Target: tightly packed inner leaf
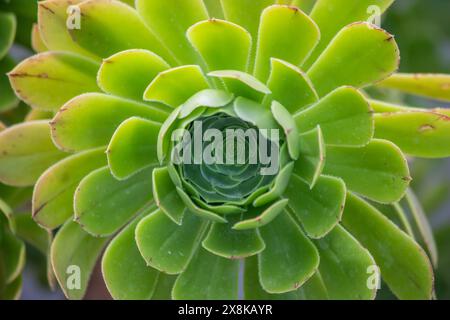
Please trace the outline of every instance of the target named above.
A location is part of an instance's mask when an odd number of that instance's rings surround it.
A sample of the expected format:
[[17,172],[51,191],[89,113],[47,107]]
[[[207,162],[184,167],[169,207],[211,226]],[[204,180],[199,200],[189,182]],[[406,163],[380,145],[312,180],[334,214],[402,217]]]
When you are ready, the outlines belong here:
[[[367,1],[351,0],[341,1],[317,0],[310,16],[301,10],[307,4],[302,1],[246,0],[137,0],[134,6],[115,0],[46,0],[39,4],[39,37],[48,50],[24,61],[8,74],[16,94],[35,109],[51,111],[53,120],[28,122],[0,132],[0,181],[15,185],[35,185],[33,200],[34,219],[42,226],[53,229],[63,225],[52,244],[52,263],[60,284],[68,298],[82,298],[97,259],[102,259],[103,276],[113,298],[238,299],[241,266],[245,298],[346,299],[374,299],[377,290],[367,287],[368,270],[381,270],[381,277],[399,298],[431,298],[433,281],[429,259],[414,241],[367,202],[395,204],[404,197],[411,179],[404,152],[412,155],[437,157],[450,155],[443,139],[450,137],[446,125],[426,126],[432,115],[443,118],[442,112],[385,110],[360,90],[377,83],[418,94],[446,98],[435,86],[425,91],[398,76],[385,80],[398,69],[399,54],[395,39],[385,31],[364,21],[369,18],[366,8]],[[81,291],[73,292],[67,286],[65,270],[76,263],[84,274]],[[67,6],[77,5],[81,28],[66,28]],[[405,134],[420,128],[427,133],[414,140]],[[393,1],[378,1],[384,11]],[[269,161],[262,161],[260,155],[269,156]]]

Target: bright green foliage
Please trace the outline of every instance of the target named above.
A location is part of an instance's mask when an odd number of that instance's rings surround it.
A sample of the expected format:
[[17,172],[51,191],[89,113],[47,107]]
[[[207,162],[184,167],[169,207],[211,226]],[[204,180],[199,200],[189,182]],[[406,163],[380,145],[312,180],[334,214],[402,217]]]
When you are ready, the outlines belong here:
[[[250,299],[375,299],[376,285],[368,287],[370,273],[381,270],[381,277],[397,297],[404,299],[432,299],[433,273],[430,260],[416,242],[370,204],[398,207],[405,194],[433,263],[437,261],[433,238],[418,201],[408,189],[411,178],[405,154],[433,158],[449,156],[448,110],[427,111],[370,100],[361,89],[376,85],[450,101],[444,86],[449,76],[443,75],[414,77],[396,73],[400,55],[393,36],[366,21],[370,16],[366,7],[376,3],[384,12],[393,0],[317,0],[313,8],[310,1],[240,0],[138,0],[134,7],[115,0],[72,1],[48,0],[39,4],[39,29],[34,32],[34,42],[41,53],[22,62],[8,75],[18,96],[37,110],[29,118],[47,116],[43,111],[57,112],[53,119],[27,122],[0,132],[0,181],[19,186],[35,185],[33,200],[34,220],[51,230],[63,225],[52,244],[52,264],[61,287],[68,298],[82,299],[95,263],[101,258],[104,280],[115,299],[239,299],[240,265],[243,269],[243,297]],[[243,163],[225,162],[237,147],[232,137],[226,135],[228,129],[260,129],[260,135],[241,138],[244,145],[276,147],[275,172],[263,174],[272,163],[251,163],[251,152],[245,149]],[[195,148],[197,124],[226,136],[222,146],[212,136],[189,156],[191,163],[179,162],[176,143],[186,132],[195,137],[187,144]],[[82,29],[66,29],[65,13],[69,4],[79,4]],[[66,270],[69,265],[80,266],[82,290],[71,291]],[[217,162],[195,162],[208,150]],[[268,129],[278,130],[279,140]]]

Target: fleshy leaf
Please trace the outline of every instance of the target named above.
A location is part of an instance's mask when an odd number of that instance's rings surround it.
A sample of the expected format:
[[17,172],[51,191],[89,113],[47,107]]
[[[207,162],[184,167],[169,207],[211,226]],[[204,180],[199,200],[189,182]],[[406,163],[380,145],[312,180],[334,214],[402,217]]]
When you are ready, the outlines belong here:
[[409,74],[397,73],[378,84],[379,87],[392,89],[396,89],[403,92],[424,97],[445,101],[450,101],[450,75],[446,74]]
[[346,197],[346,187],[344,181],[338,178],[323,175],[318,178],[316,185],[312,188],[299,177],[295,175],[291,178],[291,182],[286,190],[285,195],[289,200],[288,206],[299,220],[308,236],[316,239],[321,238],[331,231],[340,221],[342,216]]
[[107,145],[119,125],[127,119],[134,116],[162,123],[168,115],[165,111],[160,110],[157,106],[153,107],[142,103],[109,95],[93,93],[79,96],[68,103],[58,112],[51,123],[53,140],[58,147],[69,152],[78,151],[94,148]]
[[271,72],[268,81],[268,86],[272,92],[272,99],[278,101],[287,108],[290,113],[293,114],[304,107],[312,104],[318,101],[318,96],[311,82],[305,73],[304,73],[297,67],[287,62],[275,58],[271,58]]
[[147,88],[144,94],[144,99],[147,101],[154,101],[163,103],[173,108],[176,108],[185,102],[196,93],[209,87],[207,80],[198,66],[194,65],[187,65],[185,66],[177,67],[160,73],[150,84]]
[[282,105],[276,101],[272,101],[271,110],[274,117],[277,122],[284,131],[284,137],[287,141],[287,145],[290,156],[293,160],[297,160],[299,156],[300,150],[299,146],[300,142],[298,130],[297,126],[290,112]]
[[48,121],[32,121],[13,126],[5,130],[0,133],[0,181],[6,184],[16,186],[30,186],[34,184],[39,177],[49,166],[67,156],[55,147],[51,139]]
[[345,182],[349,190],[356,192],[363,195],[372,200],[384,203],[390,203],[395,202],[401,199],[405,193],[411,179],[407,162],[400,149],[389,141],[373,139],[367,146],[359,148],[339,147],[327,147],[327,158],[323,173],[334,176],[341,177]]
[[151,267],[147,266],[138,249],[135,238],[135,230],[138,223],[143,217],[138,217],[134,222],[129,225],[116,236],[107,247],[102,259],[102,271],[108,290],[114,299],[125,300],[149,300],[152,296],[155,290],[158,280],[159,272]]
[[[25,244],[14,235],[10,230],[4,229],[4,233],[2,229],[2,238],[0,240],[0,246],[2,249],[1,261],[2,265],[2,274],[7,284],[15,280],[21,273],[25,263]],[[0,226],[2,228],[4,227],[1,224]]]
[[426,255],[416,242],[408,236],[378,211],[367,203],[353,195],[348,195],[343,218],[343,226],[366,248],[370,251],[380,269],[382,278],[387,284],[393,293],[400,299],[431,299],[433,288],[433,277],[431,265]]
[[299,227],[286,211],[269,224],[259,229],[266,244],[266,249],[259,256],[259,274],[262,287],[269,293],[283,293],[293,291],[297,289],[309,279],[315,272],[319,264],[319,256],[317,250],[311,242],[303,233]]
[[7,55],[7,56],[0,60],[0,113],[8,111],[18,106],[20,100],[16,96],[12,88],[9,80],[7,74],[11,69],[15,67],[16,63],[11,57]]
[[[188,29],[187,36],[192,45],[194,46],[204,60],[209,71],[218,70],[230,70],[247,71],[249,60],[252,41],[250,34],[240,26],[227,21],[213,19],[211,20],[203,21],[196,24]],[[218,2],[221,0],[215,0]]]
[[314,129],[320,124],[326,145],[333,145],[361,146],[367,144],[373,136],[374,125],[370,107],[364,96],[357,90],[351,87],[340,87],[323,98],[317,103],[306,109],[301,111],[293,116],[301,133]]
[[389,34],[385,31],[367,23],[355,23],[344,28],[339,32],[323,53],[309,70],[308,75],[315,87],[319,96],[323,96],[337,88],[344,85],[350,85],[359,88],[372,84],[387,77],[397,70],[399,63],[399,51],[393,36]]
[[234,110],[238,117],[245,121],[252,123],[260,129],[280,129],[270,110],[262,105],[246,98],[238,97],[234,102]]
[[220,223],[225,223],[228,221],[219,215],[211,211],[201,208],[195,204],[192,200],[186,193],[186,192],[179,187],[175,187],[180,197],[183,201],[189,211],[198,216],[205,219]]
[[79,55],[67,52],[45,52],[32,57],[26,60],[21,63],[9,73],[12,86],[19,97],[25,102],[34,108],[45,110],[54,111],[58,110],[61,106],[69,100],[83,93],[100,91],[96,82],[96,76],[99,66],[96,62]]
[[125,179],[142,169],[150,165],[157,165],[158,163],[156,148],[158,142],[157,137],[162,124],[137,117],[133,117],[124,121],[116,130],[109,144],[107,151],[108,161],[111,172],[117,179]]
[[214,223],[202,244],[204,248],[212,253],[228,259],[239,259],[248,257],[259,253],[264,250],[265,245],[257,229],[239,230],[239,231],[232,228],[233,224],[240,220],[238,215],[229,218],[229,224],[222,224]]
[[115,95],[136,100],[141,101],[146,88],[159,73],[171,67],[161,58],[152,52],[138,49],[133,49],[118,53],[104,60],[98,74],[98,83],[100,87],[104,92]]
[[239,266],[239,260],[234,260],[226,259],[213,254],[202,248],[199,248],[195,256],[184,273],[180,275],[176,281],[172,293],[172,298],[179,300],[238,300]]
[[287,207],[288,200],[284,199],[276,202],[275,203],[265,207],[253,208],[249,209],[249,212],[247,212],[246,216],[256,216],[252,218],[238,222],[233,226],[233,229],[238,230],[244,230],[258,228],[271,223],[275,219],[281,214],[285,214],[283,210]]
[[57,279],[66,297],[73,300],[79,300],[83,298],[86,292],[91,274],[102,251],[109,239],[107,238],[95,238],[87,233],[75,222],[69,221],[58,232],[52,244],[51,251],[51,256],[53,268]]
[[417,111],[412,109],[399,112],[391,112],[375,114],[375,137],[392,141],[400,147],[402,151],[412,156],[430,158],[438,158],[450,156],[450,145],[449,141],[450,131],[450,117],[440,113],[432,111]]
[[320,37],[320,31],[314,21],[309,18],[305,13],[295,7],[279,5],[275,5],[265,9],[262,14],[259,28],[257,48],[255,68],[254,72],[256,77],[264,82],[268,79],[270,71],[270,58],[276,58],[281,59],[297,66],[301,65],[309,55],[318,42]]
[[281,169],[275,179],[273,184],[268,192],[261,195],[256,198],[253,202],[253,206],[260,207],[269,203],[281,197],[290,183],[290,179],[294,168],[294,164],[295,163],[291,162]]
[[195,94],[184,103],[181,107],[179,115],[179,118],[183,119],[187,117],[191,114],[197,109],[201,107],[216,108],[223,107],[232,102],[233,98],[234,98],[233,94],[229,93],[225,91],[212,89],[206,89]]
[[294,173],[299,176],[304,180],[307,181],[311,188],[313,188],[317,180],[322,173],[325,162],[326,153],[325,144],[320,126],[316,126],[318,127],[299,136],[299,144],[300,154],[298,160],[295,162]]
[[101,168],[87,175],[80,183],[76,191],[74,198],[74,202],[75,220],[81,225],[84,230],[96,236],[105,236],[110,235],[116,232],[134,217],[151,209],[153,200],[152,193],[152,184],[151,180],[152,168],[148,168],[125,180],[120,181],[115,179],[111,174],[108,168]]
[[327,236],[315,242],[320,255],[320,261],[319,270],[328,293],[330,299],[337,300],[367,300],[375,298],[377,290],[376,284],[370,289],[368,285],[368,272],[371,267],[375,266],[375,262],[369,252],[341,226],[336,226]]
[[210,17],[213,18],[222,19],[224,16],[221,3],[221,0],[203,0],[204,3],[206,7]]
[[182,227],[176,224],[159,209],[142,220],[138,225],[135,232],[136,240],[137,245],[142,256],[146,261],[148,265],[162,272],[169,274],[178,274],[183,272],[187,267],[200,243],[200,239],[205,230],[206,224],[202,219],[187,211],[184,218]]
[[10,13],[6,13],[2,12],[0,15],[0,61],[4,57],[9,50],[13,43],[15,35],[17,23],[14,14]]
[[51,167],[40,177],[35,186],[33,195],[32,206],[32,212],[34,220],[47,229],[54,229],[61,225],[73,215],[73,196],[77,186],[84,177],[92,171],[106,165],[107,163],[103,148],[100,149],[88,151],[71,156],[59,162]]
[[32,44],[31,42],[32,47],[35,52],[39,53],[43,52],[48,51],[48,49],[46,45],[43,41],[39,28],[40,27],[36,24],[33,25],[32,34]]
[[16,235],[22,239],[30,245],[39,250],[42,254],[47,255],[49,252],[50,246],[52,239],[52,233],[49,231],[44,229],[37,225],[28,212],[20,213],[14,215],[14,222],[16,229]]

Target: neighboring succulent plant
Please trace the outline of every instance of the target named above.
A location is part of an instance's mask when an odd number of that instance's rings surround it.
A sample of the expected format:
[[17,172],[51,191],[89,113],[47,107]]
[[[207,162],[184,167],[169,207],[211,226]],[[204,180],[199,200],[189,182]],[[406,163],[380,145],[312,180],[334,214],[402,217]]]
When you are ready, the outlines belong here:
[[[21,63],[9,75],[17,96],[37,110],[57,113],[51,122],[33,121],[14,126],[0,134],[0,181],[16,186],[34,186],[33,217],[42,227],[59,230],[52,245],[52,265],[61,286],[68,298],[82,298],[96,262],[102,254],[103,277],[114,299],[238,299],[241,279],[243,299],[370,299],[376,297],[376,283],[368,281],[377,264],[384,281],[399,299],[431,299],[433,292],[433,273],[430,261],[418,244],[377,209],[378,203],[396,203],[404,197],[411,179],[404,154],[433,158],[450,156],[450,113],[446,110],[412,109],[369,99],[358,89],[376,84],[416,94],[450,100],[449,76],[392,74],[398,69],[399,53],[393,35],[364,21],[370,18],[367,8],[375,3],[384,12],[394,0],[318,0],[309,16],[297,7],[274,3],[303,5],[303,1],[245,0],[136,0],[135,8],[114,0],[47,0],[39,4],[39,31],[46,51]],[[227,128],[281,129],[280,164],[276,176],[258,176],[258,166],[201,165],[189,166],[173,163],[171,137],[177,128],[193,129],[195,120],[223,132]],[[79,12],[80,28],[66,29],[67,7],[76,4]],[[430,237],[425,219],[419,220],[425,237]],[[417,208],[412,192],[406,198]],[[430,256],[436,260],[431,244]]]

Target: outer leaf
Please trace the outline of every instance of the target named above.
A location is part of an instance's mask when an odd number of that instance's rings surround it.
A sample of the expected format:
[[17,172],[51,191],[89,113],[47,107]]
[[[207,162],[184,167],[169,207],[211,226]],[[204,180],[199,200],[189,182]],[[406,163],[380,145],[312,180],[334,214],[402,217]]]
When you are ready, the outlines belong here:
[[67,156],[55,147],[50,137],[50,129],[47,121],[34,121],[16,125],[5,130],[0,133],[0,181],[7,184],[17,186],[32,186],[38,178],[49,166]]
[[141,103],[104,94],[100,94],[92,93],[79,96],[67,103],[56,115],[51,123],[53,140],[58,147],[67,151],[79,151],[107,145],[119,125],[124,121],[133,116],[140,117],[153,121],[163,122],[167,116],[166,112],[154,107]]
[[205,229],[206,223],[196,216],[187,211],[182,226],[176,224],[161,211],[158,210],[153,213],[142,220],[138,225],[136,229],[136,240],[138,248],[148,265],[162,272],[169,274],[177,274],[181,273],[185,270],[192,258],[199,244]]
[[111,174],[108,168],[101,168],[89,174],[82,180],[75,193],[74,202],[75,220],[88,232],[97,236],[105,236],[110,235],[116,232],[135,216],[145,211],[146,212],[151,208],[152,200],[152,187],[151,178],[152,168],[148,168],[140,172],[126,180],[120,181],[116,180]]
[[339,32],[327,48],[308,71],[308,75],[314,84],[319,96],[323,96],[340,86],[345,85],[350,85],[360,88],[372,84],[385,78],[397,70],[399,62],[399,51],[393,36],[389,34],[385,31],[367,23],[356,23],[346,27]]
[[276,101],[272,101],[271,110],[274,117],[277,122],[284,131],[284,136],[287,142],[287,145],[290,156],[292,159],[297,160],[299,156],[300,150],[299,146],[300,142],[298,130],[296,123],[289,111],[282,105]]
[[88,92],[95,92],[99,91],[96,81],[96,76],[99,65],[94,61],[72,53],[64,52],[45,52],[32,57],[22,62],[13,70],[9,74],[12,86],[19,97],[28,104],[34,108],[45,110],[56,111],[66,102],[76,96]]
[[92,171],[106,165],[107,163],[103,148],[99,149],[93,150],[71,156],[59,162],[51,167],[40,177],[35,186],[33,195],[32,208],[33,219],[45,228],[54,229],[61,225],[73,215],[73,196],[77,186],[84,177]]
[[262,287],[269,293],[282,293],[296,290],[312,276],[316,270],[319,264],[319,256],[317,250],[304,234],[287,212],[278,216],[274,221],[260,229],[261,234],[266,244],[266,249],[259,256],[259,274]]
[[19,100],[16,96],[12,88],[9,80],[7,74],[11,69],[15,67],[16,63],[11,57],[7,56],[0,60],[0,93],[1,91],[0,98],[0,113],[8,111],[14,108],[19,104]]
[[432,268],[426,255],[420,247],[408,236],[399,229],[378,211],[367,203],[353,195],[349,195],[347,201],[343,217],[343,225],[351,234],[355,236],[362,245],[370,251],[381,271],[381,275],[392,291],[399,299],[431,299],[433,288],[433,277]]
[[414,111],[414,108],[407,111],[382,113],[375,115],[375,137],[392,141],[400,147],[402,151],[410,155],[414,156],[430,158],[438,158],[450,156],[450,146],[449,142],[450,130],[450,117],[433,111]]
[[157,284],[159,272],[152,268],[147,266],[137,247],[135,239],[135,232],[136,226],[143,217],[138,217],[135,221],[126,227],[108,246],[103,256],[102,263],[102,270],[104,279],[109,291],[114,299],[131,300],[149,300],[152,296],[155,290]]
[[373,139],[367,146],[359,148],[333,147],[327,147],[327,160],[324,169],[324,173],[334,176],[340,177],[345,181],[348,188],[353,191],[361,194],[372,200],[384,203],[390,203],[395,202],[401,199],[405,193],[411,179],[407,162],[400,149],[389,141]]
[[230,299],[235,300],[238,298],[239,268],[239,260],[234,260],[226,259],[210,253],[204,249],[200,248],[185,272],[180,275],[176,281],[172,293],[173,299],[192,300],[221,300]]
[[259,79],[264,82],[268,79],[270,71],[270,58],[276,58],[281,59],[297,66],[301,65],[309,55],[318,42],[320,37],[320,32],[315,22],[299,9],[295,7],[277,5],[266,8],[262,13],[258,36],[258,41],[255,68],[255,76]]
[[[96,238],[86,233],[76,222],[67,222],[60,230],[57,234],[52,244],[51,251],[51,256],[53,268],[59,284],[67,298],[75,300],[82,299],[86,292],[90,277],[97,260],[109,238]],[[80,279],[78,284],[77,279]],[[77,289],[78,285],[81,286]]]
[[314,129],[319,125],[323,133],[325,143],[329,145],[338,145],[361,146],[367,144],[373,136],[374,125],[370,107],[364,96],[357,90],[351,87],[342,87],[335,90],[323,98],[316,104],[294,115],[298,130],[302,133]]
[[0,246],[2,249],[1,256],[3,268],[2,272],[3,272],[2,276],[7,284],[12,282],[19,276],[22,271],[24,267],[25,261],[25,244],[20,240],[12,233],[8,230],[4,229],[4,233],[2,229],[2,238],[0,241]]
[[346,187],[344,181],[338,178],[326,176],[320,176],[316,185],[312,188],[296,175],[291,178],[291,182],[286,190],[285,195],[289,200],[288,206],[292,211],[294,215],[298,218],[309,237],[314,238],[322,238],[332,230],[341,220],[346,197]]
[[124,121],[117,129],[112,138],[107,150],[108,160],[109,166],[114,177],[121,179],[126,179],[140,170],[150,165],[157,165],[158,163],[156,147],[158,142],[158,134],[161,127],[160,123],[155,122],[136,117],[132,117]]
[[14,14],[10,13],[5,13],[1,12],[0,15],[0,61],[4,57],[9,50],[13,43],[15,35],[17,22]]
[[367,250],[358,243],[358,241],[343,228],[338,226],[325,237],[315,242],[319,251],[321,260],[320,261],[319,270],[328,293],[330,299],[353,300],[366,300],[375,298],[377,289],[368,287],[368,271],[370,267],[375,266],[375,261]]
[[32,44],[32,48],[35,52],[39,53],[43,52],[48,51],[48,49],[46,45],[43,41],[39,28],[40,27],[36,24],[33,25],[32,34],[32,40],[31,46]]
[[171,68],[162,58],[149,51],[137,49],[132,49],[118,53],[104,60],[98,74],[98,83],[104,92],[123,97],[142,101],[143,95],[147,87],[156,76],[161,72]]

